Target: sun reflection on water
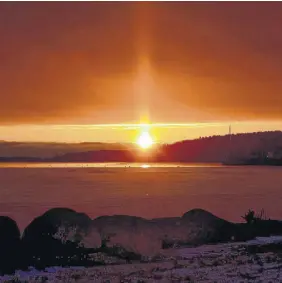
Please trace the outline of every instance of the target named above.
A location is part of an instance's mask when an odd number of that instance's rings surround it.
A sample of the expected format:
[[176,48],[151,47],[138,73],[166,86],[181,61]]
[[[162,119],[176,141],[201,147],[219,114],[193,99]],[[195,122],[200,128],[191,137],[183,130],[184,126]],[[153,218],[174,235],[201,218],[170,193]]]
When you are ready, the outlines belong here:
[[148,164],[143,164],[139,167],[146,169],[146,168],[150,168],[152,166]]

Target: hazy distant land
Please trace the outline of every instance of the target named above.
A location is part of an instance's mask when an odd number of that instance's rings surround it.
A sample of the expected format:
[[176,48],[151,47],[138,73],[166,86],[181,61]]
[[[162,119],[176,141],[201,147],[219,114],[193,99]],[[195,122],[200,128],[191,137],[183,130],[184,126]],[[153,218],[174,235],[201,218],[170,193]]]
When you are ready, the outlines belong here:
[[0,162],[140,162],[210,162],[220,163],[225,161],[228,155],[234,156],[238,159],[248,157],[257,152],[275,152],[280,154],[282,146],[282,131],[267,132],[248,133],[220,136],[205,137],[192,140],[187,140],[181,141],[171,144],[155,144],[154,147],[146,151],[140,150],[136,144],[132,143],[125,144],[113,143],[79,143],[75,144],[63,143],[40,143],[18,142],[0,142]]

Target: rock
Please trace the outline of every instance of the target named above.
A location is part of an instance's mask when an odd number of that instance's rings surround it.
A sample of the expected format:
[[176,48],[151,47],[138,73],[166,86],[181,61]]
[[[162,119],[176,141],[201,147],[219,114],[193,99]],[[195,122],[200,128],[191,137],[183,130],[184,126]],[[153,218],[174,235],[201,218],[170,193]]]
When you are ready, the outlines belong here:
[[182,219],[187,220],[192,222],[203,223],[207,224],[210,223],[215,223],[213,222],[220,220],[224,220],[220,218],[205,210],[196,208],[197,209],[193,209],[185,213],[182,217]]
[[0,273],[5,274],[11,273],[19,266],[21,253],[20,248],[20,231],[15,221],[10,218],[6,216],[0,216]]
[[101,246],[101,239],[99,234],[92,224],[92,220],[85,214],[66,208],[56,208],[48,211],[41,216],[34,219],[27,227],[24,231],[22,238],[22,242],[28,256],[28,260],[32,262],[41,262],[45,265],[54,264],[61,260],[61,264],[69,263],[71,259],[77,261],[85,257],[85,249],[95,249]]
[[201,209],[193,209],[183,215],[183,219],[189,226],[194,225],[194,229],[198,230],[195,240],[200,240],[200,243],[211,242],[238,241],[244,241],[252,239],[259,236],[282,235],[282,222],[275,220],[258,220],[251,224],[246,223],[232,223],[225,220],[217,217],[210,213]]
[[124,248],[126,251],[130,252],[144,256],[149,257],[153,256],[159,253],[162,248],[162,240],[158,236],[154,234],[154,231],[144,230],[142,231],[138,229],[135,231],[126,231],[121,229],[113,236],[112,236],[107,244],[108,247],[114,247],[116,246]]
[[123,249],[128,252],[131,252],[137,255],[148,256],[152,256],[159,253],[162,247],[162,241],[157,232],[157,227],[149,220],[144,219],[139,217],[120,215],[113,216],[106,216],[100,217],[94,220],[93,221],[98,229],[103,239],[106,240],[106,246],[109,248],[119,247]]
[[185,213],[182,217],[184,224],[189,227],[190,231],[190,237],[189,241],[196,244],[215,243],[227,241],[236,240],[238,233],[238,227],[233,223],[227,221],[216,216],[209,212],[202,209],[194,209]]

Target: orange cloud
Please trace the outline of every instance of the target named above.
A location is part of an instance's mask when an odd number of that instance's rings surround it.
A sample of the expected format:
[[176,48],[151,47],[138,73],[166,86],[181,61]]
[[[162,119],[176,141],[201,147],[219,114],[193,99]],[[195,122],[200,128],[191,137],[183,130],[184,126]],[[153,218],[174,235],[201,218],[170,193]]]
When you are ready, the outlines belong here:
[[[264,3],[104,3],[11,3],[0,3],[0,34],[1,38],[0,55],[0,123],[59,123],[78,120],[82,117],[91,117],[91,123],[116,122],[125,122],[136,119],[140,101],[150,109],[151,119],[161,122],[197,120],[203,115],[209,119],[280,119],[282,115],[282,40],[280,28],[282,24],[282,4],[278,2]],[[146,56],[150,62],[155,91],[146,90],[135,93],[134,82],[137,74],[141,56]]]

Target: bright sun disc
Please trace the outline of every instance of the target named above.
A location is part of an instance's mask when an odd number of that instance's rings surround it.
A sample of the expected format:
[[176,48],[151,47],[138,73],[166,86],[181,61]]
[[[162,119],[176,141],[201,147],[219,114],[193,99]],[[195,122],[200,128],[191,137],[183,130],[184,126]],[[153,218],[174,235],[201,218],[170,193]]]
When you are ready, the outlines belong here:
[[153,142],[153,140],[149,133],[147,132],[142,132],[137,141],[137,143],[141,148],[146,149],[152,146]]

